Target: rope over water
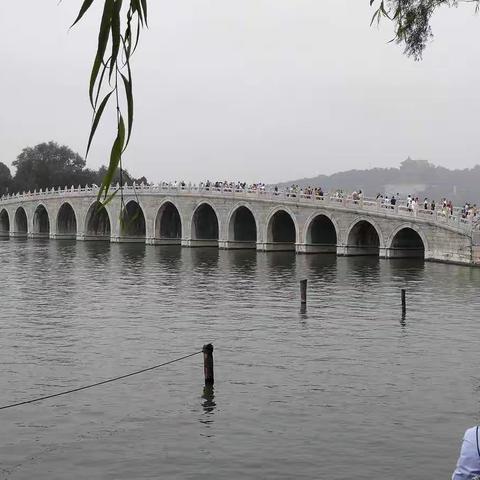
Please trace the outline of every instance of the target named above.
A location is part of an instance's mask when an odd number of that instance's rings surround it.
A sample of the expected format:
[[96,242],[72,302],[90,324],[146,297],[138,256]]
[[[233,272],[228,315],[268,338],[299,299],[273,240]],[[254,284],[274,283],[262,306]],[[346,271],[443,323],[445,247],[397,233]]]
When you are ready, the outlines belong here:
[[1,406],[0,410],[3,410],[40,401],[57,397],[73,393],[95,387],[130,377],[168,365],[202,353],[202,351],[198,351],[193,353],[192,353],[173,360],[168,361],[157,365],[133,372],[91,384],[53,394],[35,398],[30,400],[22,401],[17,403]]

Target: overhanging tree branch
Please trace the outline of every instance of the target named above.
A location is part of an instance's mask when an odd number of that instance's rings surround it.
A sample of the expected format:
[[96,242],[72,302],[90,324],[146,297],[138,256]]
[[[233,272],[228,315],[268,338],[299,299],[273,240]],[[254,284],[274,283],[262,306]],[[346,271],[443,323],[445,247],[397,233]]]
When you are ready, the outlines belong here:
[[[97,128],[109,102],[114,98],[117,129],[117,133],[111,149],[109,164],[99,191],[98,199],[107,202],[113,197],[109,193],[109,189],[118,168],[122,173],[122,155],[129,142],[133,126],[133,100],[132,77],[130,62],[139,40],[141,29],[147,26],[147,0],[105,0],[99,30],[97,48],[90,76],[89,89],[89,96],[93,111],[92,124],[86,150],[86,157],[91,147]],[[80,21],[92,5],[95,0],[84,0],[72,27]],[[127,108],[126,114],[122,113],[121,98],[125,101]],[[122,25],[126,26],[122,32]]]
[[380,22],[382,18],[386,18],[394,23],[395,37],[393,40],[400,44],[404,45],[404,51],[407,55],[412,56],[417,60],[420,60],[428,42],[433,36],[430,22],[433,14],[440,7],[444,6],[451,7],[455,7],[462,3],[470,4],[474,4],[476,13],[479,10],[480,0],[369,0],[371,6],[377,7],[372,18],[372,23],[376,22]]

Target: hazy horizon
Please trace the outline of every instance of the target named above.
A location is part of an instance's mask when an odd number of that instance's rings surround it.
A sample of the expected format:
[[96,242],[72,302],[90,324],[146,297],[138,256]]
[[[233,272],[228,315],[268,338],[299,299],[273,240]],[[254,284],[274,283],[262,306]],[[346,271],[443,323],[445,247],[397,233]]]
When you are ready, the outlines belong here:
[[[150,4],[150,29],[144,30],[134,63],[135,124],[132,140],[124,159],[124,166],[135,176],[145,175],[151,181],[182,179],[197,181],[204,178],[261,181],[272,183],[355,169],[396,167],[409,156],[452,169],[470,168],[479,163],[480,140],[475,128],[480,101],[473,87],[478,81],[479,20],[470,6],[442,10],[433,18],[434,42],[430,44],[421,63],[404,56],[401,47],[386,42],[392,37],[392,26],[386,23],[379,29],[369,26],[372,13],[367,1],[324,0],[321,6],[312,0],[251,0],[204,4],[190,0],[174,4],[159,0]],[[51,140],[64,144],[84,155],[91,115],[87,94],[88,79],[95,48],[99,18],[98,4],[73,30],[68,31],[81,2],[27,1],[0,5],[0,25],[8,41],[0,44],[2,107],[0,115],[0,161],[9,166],[23,148]],[[91,169],[106,163],[114,134],[111,123],[100,128],[87,163]]]

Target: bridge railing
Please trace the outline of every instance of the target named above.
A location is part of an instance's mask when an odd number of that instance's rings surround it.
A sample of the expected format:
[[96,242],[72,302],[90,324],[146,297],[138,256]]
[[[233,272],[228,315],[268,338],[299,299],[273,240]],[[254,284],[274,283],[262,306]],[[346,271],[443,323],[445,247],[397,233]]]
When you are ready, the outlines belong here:
[[[480,228],[480,223],[471,217],[463,218],[461,208],[455,207],[452,214],[449,209],[438,207],[434,210],[422,208],[418,206],[414,208],[408,207],[404,201],[397,201],[396,205],[385,205],[381,199],[367,198],[354,198],[350,195],[340,195],[336,193],[325,193],[321,195],[315,192],[309,193],[287,189],[260,188],[229,186],[198,185],[189,183],[184,185],[162,182],[156,185],[142,184],[125,185],[122,190],[124,194],[144,194],[167,193],[172,195],[179,194],[184,195],[189,194],[228,195],[249,198],[255,197],[277,201],[283,200],[309,204],[313,203],[319,206],[334,206],[366,211],[375,211],[387,215],[409,218],[418,218],[452,226],[467,232]],[[0,204],[4,202],[23,200],[28,200],[33,198],[78,196],[80,194],[98,194],[100,188],[96,185],[85,186],[44,189],[0,196]],[[119,185],[112,185],[112,191],[120,189]]]

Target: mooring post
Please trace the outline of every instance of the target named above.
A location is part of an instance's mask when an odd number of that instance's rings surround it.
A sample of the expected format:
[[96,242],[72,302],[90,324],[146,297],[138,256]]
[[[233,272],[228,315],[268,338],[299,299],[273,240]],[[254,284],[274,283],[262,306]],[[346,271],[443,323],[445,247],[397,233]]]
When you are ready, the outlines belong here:
[[301,303],[302,305],[306,305],[307,301],[307,279],[302,279],[304,280],[300,280],[300,287],[301,299]]
[[402,313],[405,314],[406,312],[406,289],[401,289],[401,297],[402,309]]
[[213,349],[214,349],[212,344],[207,344],[203,346],[204,368],[205,386],[212,386],[214,383],[214,370]]

